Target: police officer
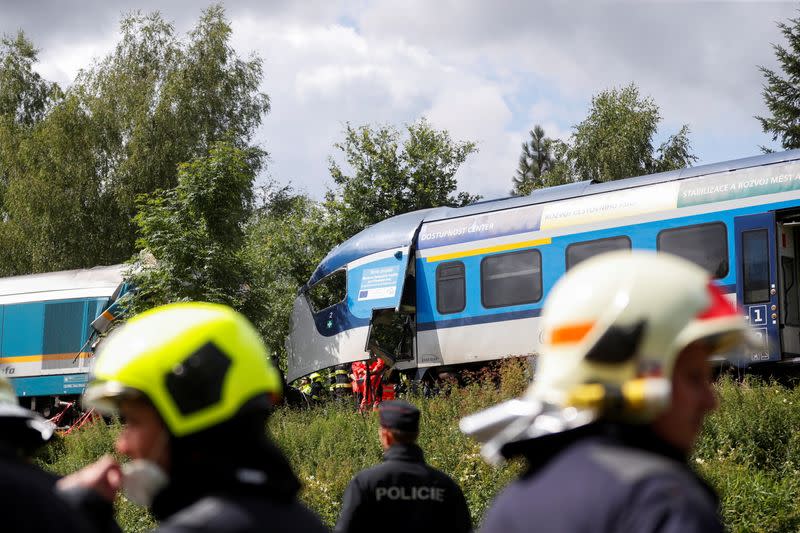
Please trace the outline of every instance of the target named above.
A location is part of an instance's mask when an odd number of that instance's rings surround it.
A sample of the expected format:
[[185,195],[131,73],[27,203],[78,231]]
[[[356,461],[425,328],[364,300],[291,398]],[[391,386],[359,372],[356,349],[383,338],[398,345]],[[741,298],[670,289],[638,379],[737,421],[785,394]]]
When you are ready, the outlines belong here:
[[716,406],[709,357],[747,341],[748,331],[740,313],[710,281],[708,272],[680,258],[641,251],[611,253],[587,260],[568,272],[552,289],[543,310],[543,338],[533,383],[523,400],[514,400],[462,420],[461,429],[484,442],[482,453],[493,462],[520,454],[528,460],[528,471],[499,495],[487,514],[482,531],[507,533],[537,531],[610,532],[722,532],[715,493],[686,464],[706,414]]
[[283,454],[265,437],[265,423],[268,412],[280,394],[281,381],[255,328],[241,315],[226,306],[201,303],[181,303],[159,307],[135,317],[111,335],[100,348],[94,369],[94,376],[85,393],[84,403],[107,413],[119,413],[125,424],[116,442],[116,451],[131,460],[121,467],[108,457],[62,480],[64,489],[113,485],[113,479],[120,478],[122,489],[130,500],[148,507],[161,523],[157,532],[190,531],[239,532],[262,531],[267,523],[271,531],[326,531],[320,520],[296,499],[300,484]]
[[342,511],[334,531],[343,533],[372,532],[379,530],[384,533],[399,532],[409,533],[440,532],[465,532],[471,529],[470,515],[461,489],[449,476],[425,463],[423,452],[416,443],[419,430],[420,411],[410,403],[400,400],[382,402],[379,409],[380,428],[379,436],[384,452],[384,463],[361,472],[352,479],[345,492]]

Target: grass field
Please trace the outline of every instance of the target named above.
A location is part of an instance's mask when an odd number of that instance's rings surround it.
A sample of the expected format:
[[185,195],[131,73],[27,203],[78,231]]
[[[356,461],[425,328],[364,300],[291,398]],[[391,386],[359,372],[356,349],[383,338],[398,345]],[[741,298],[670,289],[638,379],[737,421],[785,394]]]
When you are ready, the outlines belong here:
[[[738,383],[725,378],[717,384],[721,408],[709,418],[691,463],[721,494],[723,519],[731,531],[800,531],[800,390],[754,380]],[[289,457],[305,487],[301,497],[331,526],[337,518],[344,489],[354,473],[381,460],[381,451],[377,436],[377,415],[359,414],[349,405],[330,403],[308,410],[281,408],[271,418],[270,432]],[[473,383],[433,398],[412,398],[422,411],[421,444],[430,463],[448,473],[462,485],[474,519],[478,523],[497,492],[519,473],[521,463],[512,463],[498,469],[489,466],[480,459],[477,445],[458,432],[458,421],[462,416],[521,393],[529,380],[527,367],[522,361],[509,361],[488,375],[476,377]],[[96,423],[62,439],[43,453],[39,459],[45,467],[59,474],[68,473],[110,451],[119,426]],[[154,525],[145,511],[120,498],[117,518],[126,531],[146,531]]]

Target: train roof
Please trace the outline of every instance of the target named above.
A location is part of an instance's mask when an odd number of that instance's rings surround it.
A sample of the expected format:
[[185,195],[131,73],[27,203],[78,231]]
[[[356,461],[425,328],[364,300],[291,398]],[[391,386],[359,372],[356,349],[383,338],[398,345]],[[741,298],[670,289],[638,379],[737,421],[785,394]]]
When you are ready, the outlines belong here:
[[422,223],[474,215],[495,211],[544,203],[679,180],[749,168],[764,166],[800,160],[800,149],[750,157],[630,178],[606,182],[583,181],[535,190],[528,196],[502,198],[478,202],[464,207],[439,207],[402,214],[377,223],[359,232],[330,251],[310,277],[309,286],[313,284],[330,273],[358,258],[381,251],[411,244],[417,231]]
[[[106,293],[110,296],[123,280],[124,265],[94,267],[89,269],[83,269],[0,278],[0,298],[25,295],[33,295],[52,294],[53,299],[60,299],[59,294],[74,293],[78,291],[84,291],[99,295]],[[36,296],[36,300],[42,299]]]

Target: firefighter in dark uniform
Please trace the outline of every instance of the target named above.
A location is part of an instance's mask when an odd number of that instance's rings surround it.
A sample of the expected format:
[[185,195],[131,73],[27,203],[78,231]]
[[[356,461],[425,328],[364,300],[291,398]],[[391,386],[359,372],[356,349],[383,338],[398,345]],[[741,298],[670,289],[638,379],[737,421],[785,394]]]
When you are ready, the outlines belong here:
[[706,271],[680,258],[642,251],[605,254],[586,261],[570,270],[553,288],[545,304],[542,319],[542,338],[534,381],[525,396],[463,419],[460,428],[483,442],[482,454],[493,463],[515,455],[527,458],[528,471],[499,495],[485,517],[482,532],[509,533],[532,531],[706,533],[723,531],[715,492],[686,464],[707,413],[716,406],[709,357],[742,344],[750,336],[741,314],[711,282]]
[[147,506],[160,523],[157,531],[237,532],[274,531],[326,531],[320,520],[297,499],[300,484],[283,453],[265,436],[265,424],[269,411],[281,394],[281,380],[257,331],[243,316],[226,306],[201,303],[178,303],[157,308],[136,316],[109,336],[99,349],[93,377],[84,394],[84,403],[106,413],[118,413],[125,422],[115,444],[117,453],[132,459],[121,467],[109,456],[63,479],[60,485],[66,491],[117,485],[131,501]]
[[352,400],[353,390],[348,371],[351,365],[346,364],[341,364],[336,366],[335,366],[330,378],[331,381],[330,388],[331,395],[335,398]]
[[310,397],[312,401],[317,403],[321,402],[324,398],[325,390],[323,377],[317,372],[313,372],[309,377],[310,381]]
[[416,442],[419,430],[420,411],[410,403],[400,400],[382,402],[379,409],[380,426],[379,435],[384,452],[384,463],[358,473],[351,481],[344,494],[342,512],[335,528],[336,533],[371,533],[378,530],[383,533],[464,532],[471,531],[471,521],[469,511],[461,489],[449,476],[425,463],[423,452]]

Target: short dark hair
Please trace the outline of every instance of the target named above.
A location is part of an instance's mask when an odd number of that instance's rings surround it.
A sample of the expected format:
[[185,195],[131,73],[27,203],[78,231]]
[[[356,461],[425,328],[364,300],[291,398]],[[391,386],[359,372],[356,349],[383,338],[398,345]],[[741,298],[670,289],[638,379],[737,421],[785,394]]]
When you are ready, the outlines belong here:
[[383,428],[390,432],[395,442],[399,444],[411,444],[415,443],[419,435],[419,432],[411,432],[399,430],[388,428]]

